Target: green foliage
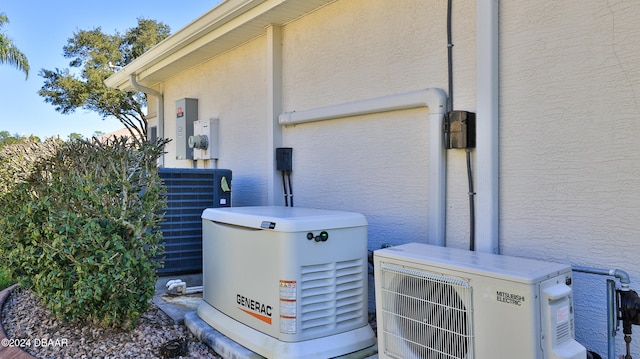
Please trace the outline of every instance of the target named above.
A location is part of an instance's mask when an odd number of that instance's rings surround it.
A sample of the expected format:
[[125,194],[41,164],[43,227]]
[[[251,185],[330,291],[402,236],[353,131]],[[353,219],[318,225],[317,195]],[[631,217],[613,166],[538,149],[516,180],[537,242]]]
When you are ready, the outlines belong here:
[[113,74],[116,68],[123,67],[168,36],[170,31],[168,26],[156,21],[140,18],[136,27],[128,30],[123,34],[117,33],[113,35],[105,34],[99,27],[91,30],[82,30],[75,32],[63,49],[64,57],[71,59],[69,66],[74,69],[41,70],[40,74],[44,79],[44,84],[38,93],[49,103],[55,106],[56,111],[66,114],[72,113],[79,108],[96,112],[105,118],[112,116],[117,118],[136,137],[145,139],[147,128],[147,121],[144,109],[146,105],[146,96],[139,92],[126,92],[107,87],[104,83],[105,79]]
[[24,72],[27,79],[30,68],[27,57],[20,51],[9,37],[8,37],[1,31],[5,24],[9,22],[8,18],[5,14],[0,12],[0,63],[7,63]]
[[2,290],[8,287],[13,284],[12,280],[6,272],[6,270],[1,267],[0,268],[0,290]]
[[81,134],[73,132],[68,135],[68,140],[72,141],[75,140],[80,140],[85,138],[81,135]]
[[[50,138],[43,142],[25,139],[3,147],[0,150],[0,214],[11,211],[8,209],[4,210],[5,201],[12,192],[19,186],[27,182],[34,171],[37,164],[41,161],[54,156],[55,154],[62,145],[62,141],[58,139]],[[17,204],[8,203],[7,205],[15,207]]]
[[167,25],[149,19],[139,18],[137,27],[128,30],[123,37],[123,41],[120,49],[123,55],[123,64],[127,64],[142,55],[148,50],[170,35],[170,29]]
[[158,175],[156,161],[162,152],[166,141],[160,141],[156,144],[127,142],[126,138],[115,138],[106,143],[84,140],[65,141],[50,139],[43,143],[25,142],[3,148],[0,152],[0,261],[5,264],[10,275],[24,287],[30,288],[55,315],[65,320],[90,320],[100,325],[126,328],[131,327],[148,307],[155,290],[156,269],[159,263],[153,259],[162,253],[163,248],[159,243],[160,212],[165,207],[164,188]]
[[40,140],[37,136],[33,135],[27,136],[16,134],[12,135],[7,131],[0,131],[0,148],[5,147],[3,146],[9,145],[26,140],[28,140],[27,139],[32,141],[39,142]]

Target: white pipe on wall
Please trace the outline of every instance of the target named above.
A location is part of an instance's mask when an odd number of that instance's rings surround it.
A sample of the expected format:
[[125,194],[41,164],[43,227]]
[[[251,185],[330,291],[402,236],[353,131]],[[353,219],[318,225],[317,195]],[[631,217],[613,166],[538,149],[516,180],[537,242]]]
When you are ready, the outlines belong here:
[[275,149],[282,146],[283,142],[282,137],[282,130],[277,121],[278,117],[282,110],[282,27],[277,25],[269,25],[266,30],[267,34],[267,64],[268,68],[267,85],[267,100],[268,98],[267,121],[268,141],[266,155],[266,163],[271,170],[267,177],[267,205],[284,205],[283,198],[284,193],[281,185],[277,185],[280,181],[275,159]]
[[423,89],[415,91],[362,100],[301,111],[284,112],[279,115],[279,123],[284,126],[326,120],[378,113],[391,111],[402,110],[424,107],[428,107],[431,114],[443,114],[447,111],[444,105],[440,106],[439,103],[443,97],[446,102],[446,96],[441,89]]
[[[158,91],[151,88],[146,87],[142,85],[137,82],[135,74],[130,74],[130,83],[134,89],[138,91],[143,92],[150,95],[156,96],[157,100],[157,111],[158,125],[157,134],[158,138],[164,138],[164,98],[162,93]],[[164,166],[164,154],[161,154],[159,161],[159,166]]]
[[476,231],[476,250],[484,252],[499,253],[499,104],[498,100],[499,92],[499,34],[498,30],[499,16],[499,0],[477,0],[477,103],[476,126],[476,156],[478,165],[477,170]]
[[446,113],[446,104],[447,98],[445,92],[441,89],[423,89],[410,92],[368,99],[335,105],[300,111],[284,112],[279,115],[279,124],[284,126],[363,115],[425,107],[429,109],[430,132],[429,145],[429,216],[428,243],[442,246],[446,245],[446,156],[442,128],[443,118]]

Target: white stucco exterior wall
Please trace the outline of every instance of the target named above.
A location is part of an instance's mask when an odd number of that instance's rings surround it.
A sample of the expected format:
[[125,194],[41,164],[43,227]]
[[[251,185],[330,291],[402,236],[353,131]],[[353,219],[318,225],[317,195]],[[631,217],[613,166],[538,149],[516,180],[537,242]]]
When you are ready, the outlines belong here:
[[[397,94],[427,88],[447,88],[446,2],[404,1],[401,5],[382,0],[370,1],[338,1],[283,27],[283,111],[296,111]],[[428,238],[429,174],[429,110],[425,108],[390,112],[287,127],[283,129],[283,145],[294,148],[294,185],[296,206],[349,210],[364,214],[369,222],[369,249],[374,250],[385,244],[396,245],[409,242],[434,243]],[[456,4],[461,21],[456,22],[454,41],[460,65],[454,75],[456,88],[455,108],[473,110],[475,103],[475,35],[475,9],[475,2],[468,1]],[[469,230],[465,151],[448,151],[447,244],[467,249]],[[374,308],[373,282],[370,282],[370,311]]]
[[[636,217],[640,206],[640,145],[639,136],[640,84],[640,3],[633,1],[593,1],[569,2],[547,1],[501,1],[501,66],[501,123],[500,149],[501,169],[500,245],[503,253],[587,266],[622,269],[630,274],[633,288],[640,288],[639,243],[640,223]],[[574,279],[577,339],[590,348],[606,356],[605,277],[577,274]],[[618,337],[618,353],[623,353],[622,332]],[[637,354],[640,348],[635,340],[633,350]]]
[[[267,130],[266,111],[266,80],[265,37],[261,37],[179,75],[164,83],[165,110],[166,118],[165,133],[168,138],[175,138],[176,131],[175,118],[175,102],[182,98],[198,98],[198,119],[219,118],[219,158],[217,168],[231,169],[233,173],[232,201],[234,206],[265,205],[267,193],[267,168],[263,155],[267,150],[267,139],[265,135]],[[193,160],[176,160],[175,153],[176,143],[173,141],[168,144],[165,159],[165,167],[193,167]],[[202,167],[207,165],[200,160],[197,166]]]
[[[284,27],[283,36],[283,111],[295,111],[396,94],[426,88],[447,88],[446,3],[439,4],[420,1],[406,1],[400,6],[384,1],[338,1]],[[365,214],[370,222],[369,240],[371,249],[378,249],[382,243],[396,244],[413,241],[429,242],[427,234],[429,109],[402,111],[286,127],[283,132],[284,146],[294,147],[296,204],[305,206],[351,210]],[[464,151],[450,151],[448,155],[450,164],[448,200],[459,212],[448,215],[449,244],[467,248],[468,238],[468,210]],[[457,56],[464,58],[454,80],[458,85],[456,104],[461,108],[472,109],[475,101],[473,91],[475,87],[474,57],[475,47],[474,36],[456,36],[460,49]],[[455,26],[459,33],[475,29],[474,2],[461,2],[457,7],[465,17]]]
[[[622,269],[631,274],[632,288],[640,289],[640,222],[635,218],[640,209],[640,120],[640,41],[640,3],[635,0],[592,0],[576,2],[510,0],[500,2],[500,251],[505,254],[578,265]],[[282,27],[282,111],[297,111],[427,88],[447,88],[446,1],[338,0]],[[369,222],[369,249],[378,249],[382,243],[428,242],[428,109],[422,108],[283,127],[281,145],[294,148],[293,190],[296,206],[349,210],[365,214]],[[165,96],[166,136],[175,136],[174,101],[186,97],[199,98],[200,118],[220,118],[220,157],[217,167],[233,169],[233,206],[267,204],[268,178],[273,172],[263,159],[272,151],[265,136],[269,126],[267,95],[267,39],[264,35],[162,83]],[[476,111],[476,1],[456,0],[453,18],[455,109]],[[600,354],[606,355],[605,277],[578,274],[574,275],[576,332],[578,341]],[[467,248],[469,232],[467,182],[464,150],[447,151],[447,246]],[[191,161],[175,161],[175,144],[169,144],[165,165],[191,167]],[[633,353],[640,353],[640,340],[634,338]],[[618,354],[623,352],[622,333],[618,337]],[[472,155],[474,169],[482,166]]]

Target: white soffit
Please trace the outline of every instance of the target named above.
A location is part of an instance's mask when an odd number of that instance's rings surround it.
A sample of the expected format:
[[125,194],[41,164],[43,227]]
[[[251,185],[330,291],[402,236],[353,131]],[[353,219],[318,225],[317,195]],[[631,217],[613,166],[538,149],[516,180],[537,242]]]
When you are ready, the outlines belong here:
[[135,73],[138,83],[144,86],[151,87],[197,65],[266,33],[266,28],[270,25],[283,25],[336,0],[226,0],[214,8],[149,50],[141,56],[105,80],[106,86],[127,90],[134,90],[129,82],[130,75]]

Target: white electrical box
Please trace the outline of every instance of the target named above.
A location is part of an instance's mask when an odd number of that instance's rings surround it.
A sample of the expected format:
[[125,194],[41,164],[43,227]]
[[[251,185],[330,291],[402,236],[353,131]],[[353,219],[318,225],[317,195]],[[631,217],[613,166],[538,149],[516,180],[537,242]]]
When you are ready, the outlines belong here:
[[190,136],[188,140],[189,147],[193,150],[193,160],[202,159],[206,160],[211,159],[218,159],[218,135],[219,119],[211,119],[194,121],[193,126],[193,136]]
[[343,355],[375,345],[375,336],[368,323],[367,290],[368,263],[367,258],[367,222],[365,217],[357,213],[293,207],[231,207],[206,209],[203,213],[203,302],[198,309],[198,315],[216,330],[249,349],[265,357],[284,359],[290,358],[323,359]]

